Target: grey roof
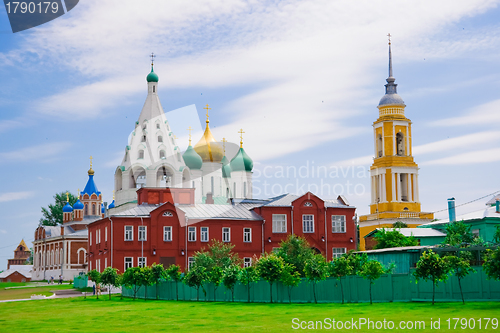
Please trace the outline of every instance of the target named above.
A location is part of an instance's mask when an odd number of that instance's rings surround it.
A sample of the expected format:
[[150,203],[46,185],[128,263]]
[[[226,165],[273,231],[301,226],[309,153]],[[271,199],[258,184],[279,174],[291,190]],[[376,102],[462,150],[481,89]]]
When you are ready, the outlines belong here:
[[378,229],[374,230],[366,235],[365,237],[368,237],[374,235],[378,230],[385,229],[386,231],[390,231],[397,230],[403,235],[407,237],[411,236],[416,237],[442,237],[446,236],[446,234],[438,230],[430,228],[400,228],[402,229],[396,228],[376,228]]
[[189,219],[229,219],[252,220],[262,220],[262,217],[256,213],[248,209],[242,205],[238,205],[234,206],[230,205],[219,205],[211,204],[205,205],[179,206],[176,208],[183,211]]
[[[12,268],[0,273],[0,279],[6,278],[7,277],[13,273],[17,271],[20,274],[27,278],[31,278],[31,270],[27,270],[13,269]],[[30,266],[32,266],[31,264]]]
[[[485,209],[483,209],[465,214],[457,215],[456,217],[456,221],[479,220],[488,217],[500,218],[500,213],[496,213],[496,206],[490,206]],[[436,221],[421,225],[427,227],[432,227],[432,225],[437,225],[450,223],[449,218]]]
[[33,269],[33,265],[10,265],[10,269],[21,271],[28,271],[28,272],[32,270]]
[[266,204],[262,205],[263,206],[291,206],[292,202],[299,198],[299,196],[290,194],[285,194],[277,197],[271,198],[270,197],[270,202]]
[[133,208],[117,213],[110,215],[113,216],[144,216],[149,216],[151,211],[152,211],[160,206],[161,205],[142,204]]
[[379,106],[394,105],[405,105],[403,99],[396,93],[388,93],[390,94],[385,94],[381,99],[379,103]]
[[362,251],[358,251],[357,253],[372,253],[391,252],[400,252],[411,251],[409,252],[419,251],[423,249],[430,249],[436,247],[434,246],[409,246],[407,247],[400,247],[388,248],[372,250]]
[[486,204],[486,205],[491,206],[491,205],[495,205],[497,200],[500,200],[500,194],[499,194],[495,196],[490,199]]

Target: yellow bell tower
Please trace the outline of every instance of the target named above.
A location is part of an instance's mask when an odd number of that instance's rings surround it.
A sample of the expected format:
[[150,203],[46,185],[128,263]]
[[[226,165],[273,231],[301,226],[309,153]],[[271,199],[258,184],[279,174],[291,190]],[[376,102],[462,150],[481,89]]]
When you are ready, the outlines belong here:
[[377,228],[384,227],[391,227],[397,221],[405,222],[409,227],[415,227],[421,224],[429,222],[433,219],[433,213],[421,213],[421,205],[419,201],[418,172],[418,166],[414,161],[412,154],[412,140],[411,121],[405,115],[405,103],[397,93],[397,86],[392,71],[392,60],[390,34],[389,35],[389,76],[385,85],[386,91],[378,106],[379,112],[379,117],[373,124],[374,133],[375,153],[374,161],[370,169],[371,189],[371,195],[370,214],[359,217],[360,237],[360,250],[365,250],[365,235]]

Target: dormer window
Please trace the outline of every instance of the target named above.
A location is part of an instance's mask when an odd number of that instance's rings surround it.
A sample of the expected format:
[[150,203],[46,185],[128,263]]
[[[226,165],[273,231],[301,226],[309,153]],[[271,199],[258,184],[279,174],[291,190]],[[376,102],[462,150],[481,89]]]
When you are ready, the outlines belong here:
[[305,202],[304,205],[306,207],[313,207],[312,203],[310,202]]
[[158,136],[158,142],[163,142],[163,137],[162,136]]
[[138,159],[143,159],[144,157],[144,150],[139,150],[138,155]]

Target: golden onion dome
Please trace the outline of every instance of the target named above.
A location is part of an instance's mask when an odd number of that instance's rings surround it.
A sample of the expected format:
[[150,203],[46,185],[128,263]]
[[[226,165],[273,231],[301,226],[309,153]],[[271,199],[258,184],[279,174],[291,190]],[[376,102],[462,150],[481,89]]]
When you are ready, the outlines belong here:
[[214,138],[212,134],[208,125],[209,121],[207,119],[206,124],[206,128],[204,134],[198,142],[194,147],[194,149],[199,156],[201,157],[203,162],[215,162],[220,163],[224,156],[223,148],[221,146]]

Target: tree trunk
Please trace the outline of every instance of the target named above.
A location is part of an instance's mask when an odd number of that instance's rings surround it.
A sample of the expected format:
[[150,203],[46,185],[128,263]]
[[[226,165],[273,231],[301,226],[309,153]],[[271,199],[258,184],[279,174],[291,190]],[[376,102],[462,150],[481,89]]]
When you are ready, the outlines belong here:
[[460,290],[463,303],[464,305],[465,303],[464,297],[461,284],[461,280],[459,277],[458,280]]
[[214,283],[214,302],[216,302],[216,292],[217,288]]
[[199,301],[199,286],[197,289],[197,301]]
[[370,304],[372,304],[372,281],[370,280],[369,290],[370,298]]
[[111,300],[111,284],[108,289],[109,296],[109,300]]
[[156,283],[156,300],[158,300],[158,283]]
[[145,287],[145,292],[144,294],[145,298],[145,302],[147,299],[147,285],[143,286]]
[[339,282],[340,280],[341,292],[342,300],[342,304],[344,304],[344,297],[343,288],[342,279],[340,276]]
[[273,303],[272,294],[272,283],[270,283],[270,302]]
[[316,283],[317,282],[313,281],[313,292],[315,303],[317,304],[316,289]]
[[178,293],[178,283],[176,280],[175,284],[176,282],[176,294],[177,302],[179,300]]
[[248,296],[248,304],[250,301],[250,284],[249,282],[247,286]]
[[292,287],[288,287],[289,302],[291,305],[291,295]]
[[433,280],[433,294],[432,301],[432,305],[434,305],[435,301],[435,281],[433,278],[432,282]]
[[231,290],[232,296],[232,302],[234,302],[234,286]]

